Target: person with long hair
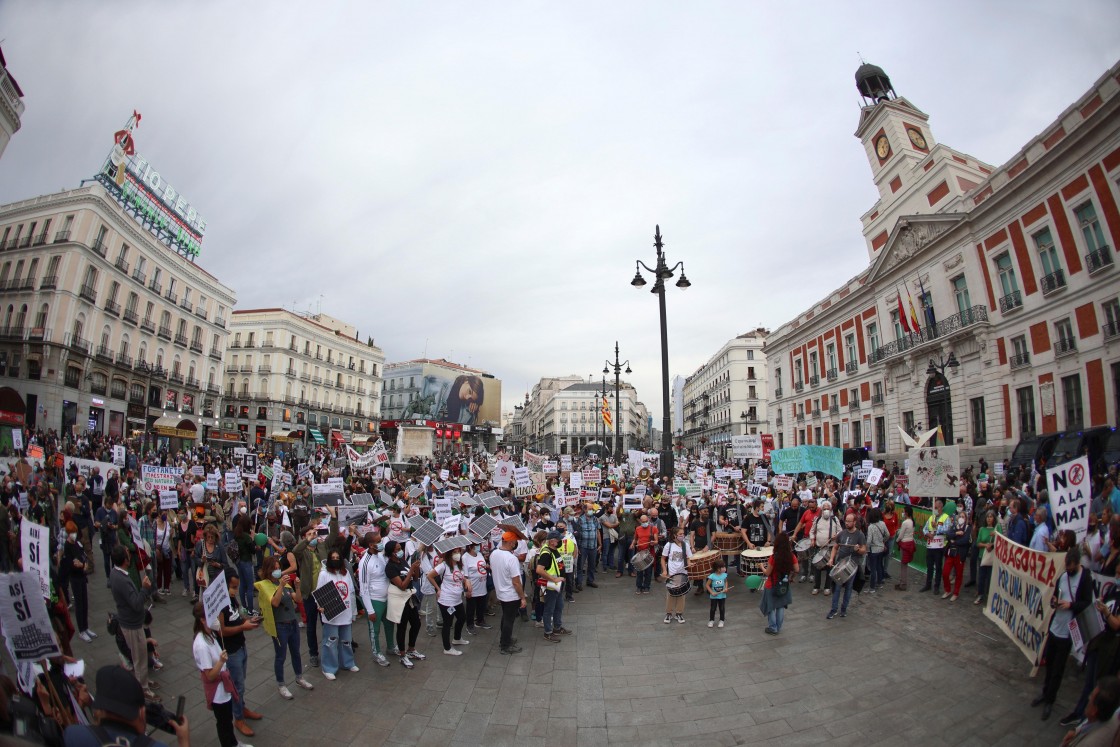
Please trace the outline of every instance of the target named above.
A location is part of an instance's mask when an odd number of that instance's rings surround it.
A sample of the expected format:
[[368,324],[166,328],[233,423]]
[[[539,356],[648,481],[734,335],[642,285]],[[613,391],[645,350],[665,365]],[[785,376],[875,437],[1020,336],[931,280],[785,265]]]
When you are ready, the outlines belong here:
[[252,528],[252,523],[248,514],[239,514],[234,525],[233,535],[238,551],[238,559],[236,565],[237,575],[240,581],[239,590],[239,597],[241,605],[250,612],[256,609],[254,602],[254,577],[253,562],[257,549]]
[[478,418],[484,399],[484,389],[482,379],[475,375],[460,375],[453,381],[446,400],[446,408],[447,416],[450,422],[466,424],[474,424]]
[[793,551],[788,535],[783,532],[775,534],[774,551],[768,561],[767,569],[760,606],[763,613],[767,616],[768,622],[765,632],[771,635],[778,635],[784,622],[786,608],[792,603],[792,589],[791,582],[799,567],[797,558]]
[[301,597],[299,583],[294,583],[291,575],[281,573],[275,555],[264,557],[260,571],[261,580],[257,582],[256,589],[261,605],[262,620],[265,631],[271,636],[274,648],[274,670],[279,693],[285,700],[292,700],[294,696],[285,685],[284,666],[286,655],[290,651],[297,684],[305,690],[313,690],[313,685],[305,679],[300,654],[299,618],[296,603]]
[[910,504],[903,504],[904,518],[899,527],[896,537],[900,552],[900,578],[899,583],[895,585],[896,590],[906,591],[908,587],[908,576],[909,564],[913,559],[917,545],[914,540],[914,518],[913,509]]
[[[460,550],[456,549],[443,553],[441,562],[428,574],[428,578],[436,590],[437,600],[443,619],[442,635],[444,654],[458,656],[463,651],[452,647],[468,645],[469,641],[462,640],[462,634],[466,619],[464,594],[471,594],[471,586],[462,563]],[[454,640],[452,636],[452,620],[454,620]]]
[[323,639],[321,643],[320,659],[323,676],[329,681],[335,680],[340,667],[355,673],[360,671],[354,657],[352,643],[352,623],[356,616],[355,593],[354,582],[342,558],[342,554],[339,549],[333,547],[329,550],[325,566],[321,569],[316,586],[316,590],[331,584],[338,589],[343,605],[343,609],[330,618],[325,608],[317,607],[323,624]]
[[[385,543],[385,556],[387,560],[384,567],[383,573],[393,588],[389,590],[387,598],[397,597],[386,604],[386,617],[390,618],[400,614],[395,621],[396,651],[399,655],[399,661],[406,669],[413,669],[415,661],[424,661],[427,657],[416,649],[416,642],[420,628],[419,609],[415,594],[411,594],[401,602],[398,598],[412,590],[414,582],[421,572],[421,561],[418,557],[410,561],[405,556],[405,544],[390,540]],[[401,605],[398,613],[396,606]]]
[[667,624],[674,619],[679,623],[685,623],[683,615],[686,598],[686,594],[674,595],[669,593],[668,583],[675,575],[687,573],[687,563],[692,554],[681,528],[673,527],[667,530],[667,542],[661,553],[661,571],[667,582],[666,605],[666,614],[663,622]]
[[[193,656],[196,665],[200,671],[207,705],[214,713],[220,747],[236,747],[239,743],[234,731],[233,718],[233,699],[236,695],[235,686],[227,666],[228,654],[224,651],[207,623],[202,601],[195,603],[193,610],[194,622]],[[243,744],[242,747],[251,747]]]

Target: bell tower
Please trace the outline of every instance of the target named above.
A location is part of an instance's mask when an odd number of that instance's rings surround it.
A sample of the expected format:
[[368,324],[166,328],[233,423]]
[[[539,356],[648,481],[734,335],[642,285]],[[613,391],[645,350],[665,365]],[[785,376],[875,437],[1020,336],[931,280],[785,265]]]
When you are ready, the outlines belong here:
[[862,142],[881,198],[886,200],[899,189],[898,177],[927,156],[935,143],[928,126],[928,116],[896,93],[888,75],[878,66],[865,63],[855,73],[855,83],[862,100],[859,126],[855,134]]

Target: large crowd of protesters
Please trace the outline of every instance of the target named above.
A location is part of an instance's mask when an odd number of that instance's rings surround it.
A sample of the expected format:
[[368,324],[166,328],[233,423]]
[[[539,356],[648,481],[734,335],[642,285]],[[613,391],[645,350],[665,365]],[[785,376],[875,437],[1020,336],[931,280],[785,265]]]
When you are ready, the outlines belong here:
[[[244,744],[262,715],[246,700],[247,634],[271,638],[276,689],[283,700],[359,673],[362,663],[416,669],[432,654],[469,657],[471,640],[495,628],[502,655],[522,653],[517,634],[560,645],[572,632],[564,623],[564,608],[605,575],[632,579],[632,594],[650,594],[655,581],[665,584],[665,624],[685,624],[688,597],[707,597],[708,627],[724,628],[728,590],[734,582],[755,592],[766,635],[779,636],[795,589],[830,598],[827,619],[848,617],[854,594],[873,604],[877,595],[924,591],[946,604],[983,604],[990,590],[992,566],[984,562],[997,533],[1032,549],[1066,553],[1065,572],[1056,580],[1054,611],[1045,647],[1042,692],[1033,703],[1049,719],[1071,650],[1069,619],[1093,604],[1101,613],[1108,629],[1089,644],[1078,679],[1082,695],[1060,723],[1071,728],[1063,744],[1112,744],[1120,698],[1120,584],[1095,597],[1090,575],[1115,576],[1120,565],[1120,492],[1115,465],[1094,465],[1090,529],[1084,542],[1055,525],[1046,490],[1046,462],[1016,468],[979,462],[961,472],[959,495],[951,499],[910,496],[900,465],[880,463],[884,476],[875,486],[846,475],[800,474],[789,491],[732,477],[715,490],[674,488],[673,480],[590,457],[575,457],[571,468],[602,466],[602,482],[591,491],[565,493],[561,474],[549,475],[539,495],[489,483],[494,455],[439,454],[404,465],[354,470],[344,451],[319,446],[301,458],[258,446],[258,468],[237,484],[208,490],[207,476],[237,468],[244,462],[232,449],[199,447],[175,451],[92,434],[73,439],[48,431],[24,431],[22,442],[43,456],[29,460],[23,453],[0,458],[0,572],[21,570],[21,522],[47,526],[52,557],[47,610],[62,652],[28,691],[43,742],[69,745],[104,744],[159,726],[184,745],[193,727],[160,704],[160,617],[189,614],[171,605],[189,603],[194,627],[193,656],[222,747]],[[95,672],[96,693],[62,671],[95,638],[88,586],[103,577],[113,600],[105,635],[113,636],[120,660]],[[436,502],[450,496],[462,541],[441,550],[411,536],[415,520],[435,517]],[[316,504],[313,484],[341,480],[345,494],[375,497],[363,517]],[[176,467],[177,507],[164,509],[158,492],[143,490],[142,466]],[[200,597],[220,577],[230,598],[216,626],[207,620]],[[736,464],[689,458],[677,467],[709,473]],[[316,592],[329,584],[340,590],[341,606],[323,607]],[[925,548],[925,576],[909,566],[920,546]],[[0,732],[19,715],[0,702]],[[481,535],[470,530],[483,515],[495,519]],[[109,468],[81,468],[70,457],[104,463]],[[14,675],[0,680],[8,696],[18,689]],[[65,689],[74,699],[50,697]]]

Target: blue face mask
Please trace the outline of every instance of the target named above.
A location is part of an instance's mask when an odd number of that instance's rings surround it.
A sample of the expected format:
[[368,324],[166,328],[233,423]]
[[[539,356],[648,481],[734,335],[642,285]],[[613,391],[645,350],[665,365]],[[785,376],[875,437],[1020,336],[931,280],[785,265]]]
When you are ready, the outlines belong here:
[[274,580],[278,580],[281,578],[282,574],[280,570],[276,570],[272,571],[271,575]]

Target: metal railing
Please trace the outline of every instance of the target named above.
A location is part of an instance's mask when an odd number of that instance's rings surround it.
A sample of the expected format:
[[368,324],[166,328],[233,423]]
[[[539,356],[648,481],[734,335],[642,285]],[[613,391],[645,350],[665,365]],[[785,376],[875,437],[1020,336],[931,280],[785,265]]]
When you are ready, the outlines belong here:
[[135,326],[138,322],[138,315],[135,310],[126,308],[123,313],[123,320],[127,323],[131,324]]
[[199,353],[203,353],[203,346],[200,340],[191,340],[190,345],[190,349],[195,352]]
[[103,360],[110,361],[113,359],[113,351],[107,346],[103,345],[99,345],[95,353],[95,357]]
[[1120,335],[1120,321],[1110,321],[1101,326],[1104,339],[1110,339],[1119,335]]
[[1066,280],[1063,271],[1059,269],[1047,275],[1043,276],[1040,280],[1040,286],[1044,296],[1051,294],[1066,287]]
[[163,338],[170,341],[171,337],[171,328],[164,326],[160,326],[156,336]]
[[121,308],[119,303],[109,300],[105,302],[104,310],[108,313],[119,317]]
[[776,388],[773,393],[774,398],[777,399],[781,399],[783,395],[783,390],[780,388]]
[[1022,307],[1023,303],[1020,290],[1015,290],[1001,297],[999,303],[1001,313],[1006,313]]
[[168,301],[173,304],[178,304],[178,294],[174,292],[169,289],[165,296]]
[[142,286],[146,283],[147,279],[146,273],[142,272],[138,267],[137,269],[133,271],[132,278],[136,281]]
[[876,364],[888,358],[944,336],[951,335],[961,330],[980,323],[988,323],[987,307],[979,304],[940,321],[934,326],[927,326],[918,333],[913,333],[873,350],[868,357],[869,364]]
[[1030,365],[1030,354],[1026,352],[1011,356],[1009,360],[1010,369],[1014,370],[1026,367]]
[[850,400],[848,406],[849,411],[858,411],[860,408],[860,400]]
[[64,242],[69,240],[71,235],[71,230],[59,230],[55,236],[54,243],[59,243]]
[[819,375],[814,375],[809,377],[809,385],[814,388],[820,384],[820,379]]
[[141,329],[150,332],[150,333],[155,331],[155,325],[152,319],[148,318],[144,318],[140,323]]
[[162,290],[162,284],[158,282],[154,278],[149,285],[149,289],[156,294],[161,294]]
[[181,347],[186,347],[188,343],[188,337],[184,334],[176,334],[174,338],[174,344]]
[[130,368],[132,367],[132,357],[120,351],[117,355],[116,360],[117,365],[118,365]]
[[884,395],[881,393],[873,393],[871,399],[872,405],[882,405],[884,402]]
[[96,303],[96,291],[91,285],[82,285],[79,292],[79,296],[83,299],[88,301],[91,303]]
[[839,377],[839,371],[835,368],[831,368],[826,371],[826,377],[827,381],[831,382],[837,380]]
[[196,305],[194,312],[195,315],[204,320],[206,320],[207,316],[207,312],[204,306],[200,305]]
[[854,360],[849,360],[845,365],[845,373],[848,375],[854,374],[858,372],[858,362]]
[[115,267],[122,271],[123,273],[127,274],[129,270],[129,263],[122,257],[118,257],[114,263]]
[[1113,260],[1110,247],[1106,245],[1103,245],[1096,250],[1085,255],[1086,263],[1089,273],[1093,274],[1097,272],[1113,265]]
[[1054,344],[1055,357],[1061,357],[1075,353],[1077,350],[1076,339],[1071,337],[1067,338],[1060,337]]
[[58,275],[47,275],[42,279],[40,286],[40,290],[57,288]]
[[209,351],[208,355],[212,358],[220,361],[222,358],[222,353],[219,349],[212,347]]

